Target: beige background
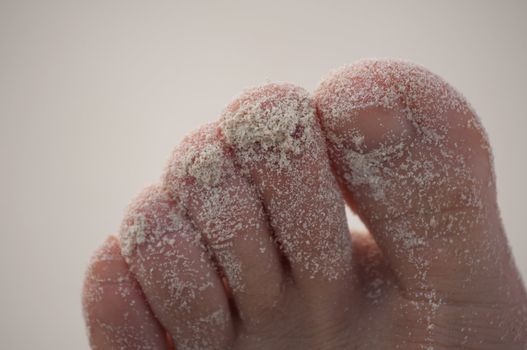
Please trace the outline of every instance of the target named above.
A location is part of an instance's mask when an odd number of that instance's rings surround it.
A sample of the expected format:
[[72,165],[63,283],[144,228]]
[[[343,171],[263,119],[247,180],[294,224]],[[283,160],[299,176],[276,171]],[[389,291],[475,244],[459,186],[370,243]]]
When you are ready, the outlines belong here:
[[86,1],[0,0],[0,211],[2,226],[0,237],[0,349],[87,349],[80,309],[80,290],[83,271],[90,255],[106,235],[117,230],[124,206],[139,189],[158,178],[170,150],[188,131],[216,117],[224,105],[242,88],[268,81],[291,81],[313,90],[322,75],[332,68],[368,56],[401,56],[421,63],[443,76],[466,95],[480,113],[494,146],[499,186],[499,198],[506,227],[522,273],[527,277],[527,262],[524,199],[527,195],[526,175],[527,115],[525,110],[527,71],[527,1],[319,1],[257,1]]

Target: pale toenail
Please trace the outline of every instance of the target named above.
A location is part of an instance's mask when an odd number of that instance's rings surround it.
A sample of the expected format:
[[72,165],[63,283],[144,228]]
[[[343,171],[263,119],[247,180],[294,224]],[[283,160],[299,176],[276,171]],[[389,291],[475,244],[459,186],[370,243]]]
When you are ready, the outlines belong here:
[[402,107],[398,105],[394,109],[390,109],[382,107],[368,107],[355,110],[352,115],[346,118],[342,118],[339,129],[328,131],[328,137],[332,143],[341,145],[345,148],[361,154],[366,154],[378,149],[382,148],[386,150],[399,151],[407,145],[416,134],[414,127],[410,121],[408,120]]

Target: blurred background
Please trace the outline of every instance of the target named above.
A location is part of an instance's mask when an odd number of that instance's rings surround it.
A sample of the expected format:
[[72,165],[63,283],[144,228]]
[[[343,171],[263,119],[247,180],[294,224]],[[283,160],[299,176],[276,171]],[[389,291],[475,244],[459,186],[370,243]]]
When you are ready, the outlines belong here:
[[364,57],[402,57],[421,63],[445,78],[468,97],[482,118],[494,146],[500,204],[508,235],[523,276],[527,278],[527,260],[524,200],[527,196],[527,113],[525,108],[527,72],[527,2],[516,1],[144,1],[0,0],[0,219],[0,349],[88,349],[81,316],[80,295],[83,274],[90,255],[107,235],[117,231],[126,204],[139,189],[157,180],[171,150],[187,132],[213,119],[240,89],[270,81],[290,81],[312,90],[328,70]]

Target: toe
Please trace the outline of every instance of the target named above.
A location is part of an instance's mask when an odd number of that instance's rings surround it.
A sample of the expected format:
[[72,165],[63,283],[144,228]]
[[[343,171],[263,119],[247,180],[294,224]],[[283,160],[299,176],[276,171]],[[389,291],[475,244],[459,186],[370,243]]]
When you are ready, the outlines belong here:
[[334,177],[331,172],[323,137],[315,115],[315,110],[311,99],[305,90],[289,84],[271,84],[246,91],[226,108],[220,120],[220,129],[222,140],[233,153],[235,159],[243,174],[254,186],[260,198],[281,251],[287,260],[292,278],[314,308],[324,309],[325,315],[318,316],[322,323],[326,321],[328,314],[332,314],[334,322],[348,305],[351,268],[351,241],[345,217],[344,203]]
[[129,208],[121,227],[122,253],[141,286],[154,313],[166,330],[171,334],[177,349],[226,349],[233,340],[233,328],[229,305],[222,281],[211,263],[209,255],[202,243],[200,235],[189,222],[180,206],[175,202],[158,186],[151,186],[143,191],[132,203]]
[[[413,298],[425,298],[458,300],[498,300],[513,290],[518,290],[518,283],[502,228],[496,202],[495,184],[489,145],[479,121],[465,99],[439,77],[420,66],[405,62],[388,60],[366,60],[333,72],[321,84],[315,94],[318,113],[327,141],[330,158],[348,203],[355,209],[369,228],[386,258],[397,274],[401,288]],[[500,286],[493,290],[484,287],[488,283]]]
[[114,237],[109,237],[102,247],[96,252],[92,259],[86,275],[83,292],[83,310],[86,322],[91,348],[104,350],[117,349],[149,349],[154,350],[169,349],[166,333],[154,316],[149,307],[138,284],[130,272],[121,254],[118,240]]
[[194,225],[201,233],[214,256],[216,262],[227,281],[234,299],[239,315],[245,326],[258,325],[280,300],[283,284],[283,279],[280,258],[272,238],[264,212],[256,192],[234,166],[231,158],[226,152],[218,137],[216,124],[210,124],[187,137],[175,151],[167,167],[164,184],[173,197],[177,197],[181,201]]

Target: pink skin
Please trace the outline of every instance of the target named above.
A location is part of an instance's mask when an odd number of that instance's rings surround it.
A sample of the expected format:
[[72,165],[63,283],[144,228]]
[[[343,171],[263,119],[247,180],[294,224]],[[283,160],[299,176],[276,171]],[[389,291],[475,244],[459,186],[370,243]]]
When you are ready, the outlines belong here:
[[[186,138],[173,153],[160,184],[146,188],[132,203],[121,228],[120,241],[111,237],[93,257],[85,283],[83,303],[92,349],[525,349],[527,345],[527,296],[509,250],[498,211],[491,152],[484,131],[470,106],[452,87],[422,67],[402,61],[368,60],[337,70],[325,78],[313,96],[290,84],[271,84],[245,92],[227,107],[219,121],[206,126]],[[345,202],[362,218],[370,233],[348,233],[344,211]]]
[[144,297],[142,290],[131,274],[124,260],[121,255],[119,243],[116,237],[109,237],[100,249],[95,253],[86,275],[83,294],[83,304],[90,341],[94,349],[117,349],[121,348],[140,349],[146,348],[159,349],[169,349],[166,332],[157,321]]

